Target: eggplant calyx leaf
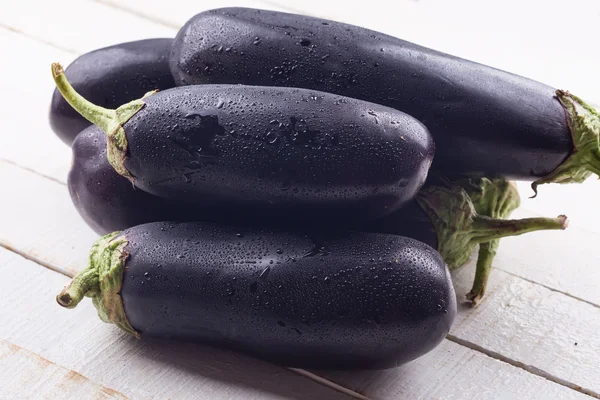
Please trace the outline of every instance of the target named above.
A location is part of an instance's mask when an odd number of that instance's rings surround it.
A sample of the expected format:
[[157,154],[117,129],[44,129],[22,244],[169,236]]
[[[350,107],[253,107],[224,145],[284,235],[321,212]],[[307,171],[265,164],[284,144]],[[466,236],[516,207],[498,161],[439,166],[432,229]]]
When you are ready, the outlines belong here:
[[105,322],[114,324],[128,333],[139,338],[139,334],[131,325],[126,317],[120,292],[122,285],[123,273],[128,255],[125,248],[129,241],[119,232],[115,232],[100,238],[91,248],[88,266],[76,275],[57,296],[57,301],[62,307],[75,308],[84,297],[91,297],[94,305],[97,309],[99,317]]
[[[438,250],[451,270],[458,268],[467,262],[478,244],[487,242],[509,236],[515,236],[534,231],[552,229],[565,229],[567,225],[567,219],[564,215],[556,218],[542,218],[508,219],[490,217],[478,214],[473,203],[466,190],[456,183],[445,186],[430,186],[422,189],[417,197],[417,201],[431,219],[438,238]],[[510,210],[510,206],[505,209]]]
[[533,197],[537,197],[537,187],[542,184],[549,183],[580,183],[586,180],[592,173],[600,177],[600,113],[578,97],[566,91],[556,90],[556,96],[565,110],[573,144],[572,152],[557,168],[548,175],[537,180],[532,183]]

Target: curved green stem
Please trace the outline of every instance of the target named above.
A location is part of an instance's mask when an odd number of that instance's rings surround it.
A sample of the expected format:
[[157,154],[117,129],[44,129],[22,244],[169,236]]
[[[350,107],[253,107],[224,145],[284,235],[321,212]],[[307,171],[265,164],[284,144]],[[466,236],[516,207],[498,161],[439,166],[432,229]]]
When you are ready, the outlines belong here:
[[104,321],[113,323],[130,334],[139,337],[139,333],[131,326],[126,317],[120,292],[122,285],[123,272],[128,255],[125,248],[128,243],[127,239],[119,232],[114,232],[99,239],[91,248],[88,266],[74,277],[57,296],[57,301],[62,307],[73,308],[82,300],[84,296],[92,298],[93,303],[97,308],[99,317]]
[[[433,204],[430,198],[435,197],[445,198],[450,208],[443,212],[444,203],[437,203],[437,218],[447,218],[446,225],[435,224],[438,235],[439,250],[451,268],[456,268],[466,262],[478,243],[479,245],[476,272],[472,288],[466,296],[475,306],[483,297],[495,255],[502,237],[520,235],[528,232],[551,229],[565,229],[568,221],[564,215],[554,218],[531,218],[512,220],[505,219],[520,205],[520,196],[514,183],[503,179],[473,178],[463,178],[453,181],[446,180],[445,186],[429,192],[429,205]],[[431,209],[428,215],[433,215]],[[420,201],[427,203],[424,198]]]
[[92,103],[79,94],[75,90],[68,81],[64,73],[63,67],[57,63],[53,63],[51,67],[54,80],[57,88],[68,103],[78,112],[91,123],[101,128],[104,132],[108,133],[116,129],[115,125],[117,122],[116,110],[104,108]]
[[548,175],[539,179],[532,183],[532,188],[534,192],[534,198],[537,194],[537,187],[542,184],[549,183],[581,183],[591,175],[595,174],[600,177],[600,113],[578,97],[562,90],[556,90],[556,96],[565,110],[573,144],[573,149],[570,155],[553,171]]
[[489,242],[480,244],[476,268],[476,272],[472,288],[469,293],[467,293],[466,298],[472,302],[475,307],[484,295],[491,270],[493,260],[494,260],[500,241],[498,240],[493,240]]
[[501,238],[511,236],[517,236],[525,233],[543,230],[563,230],[567,228],[568,224],[567,217],[563,215],[553,218],[538,217],[536,218],[511,219],[511,220],[492,218],[480,215],[475,215],[472,217],[471,234],[470,232],[471,240],[475,243],[482,243]]
[[115,110],[103,108],[92,103],[76,92],[65,76],[63,67],[57,63],[53,63],[51,68],[54,81],[58,90],[69,104],[86,119],[103,130],[107,135],[107,157],[110,164],[112,165],[116,172],[133,182],[134,178],[124,165],[127,156],[128,146],[126,134],[123,125],[146,105],[143,99],[155,93],[156,91],[149,92],[140,99],[134,100],[121,106]]

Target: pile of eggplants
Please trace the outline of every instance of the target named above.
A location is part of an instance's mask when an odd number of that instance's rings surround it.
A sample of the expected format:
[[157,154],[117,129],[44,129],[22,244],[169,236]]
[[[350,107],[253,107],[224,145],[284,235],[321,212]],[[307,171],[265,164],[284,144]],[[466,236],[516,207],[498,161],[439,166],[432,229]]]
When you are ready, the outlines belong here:
[[500,238],[539,230],[567,228],[567,217],[508,219],[521,200],[511,179],[530,180],[536,195],[539,184],[581,182],[591,174],[600,175],[600,118],[596,111],[574,95],[531,80],[352,25],[305,16],[245,8],[222,8],[201,13],[188,20],[174,39],[154,39],[125,43],[84,54],[65,70],[58,64],[51,65],[57,87],[50,108],[50,124],[58,136],[73,148],[73,162],[68,181],[70,195],[80,215],[101,237],[91,248],[88,265],[56,297],[61,306],[73,308],[86,296],[91,297],[102,320],[115,324],[135,337],[155,336],[206,343],[246,353],[287,366],[309,368],[364,369],[389,368],[414,359],[433,349],[448,334],[456,314],[456,299],[449,271],[465,264],[479,247],[474,284],[466,298],[476,305],[482,299]]

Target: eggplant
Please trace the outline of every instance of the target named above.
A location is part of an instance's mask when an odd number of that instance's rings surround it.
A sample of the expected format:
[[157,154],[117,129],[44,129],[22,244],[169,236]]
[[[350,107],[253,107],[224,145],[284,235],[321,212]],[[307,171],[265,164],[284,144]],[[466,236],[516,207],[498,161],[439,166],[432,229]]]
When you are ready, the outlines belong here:
[[[138,98],[150,90],[173,88],[175,84],[169,69],[169,56],[173,39],[161,38],[128,42],[96,50],[85,54],[79,57],[67,68],[65,73],[73,86],[77,91],[95,103],[107,108],[115,108],[127,102]],[[71,145],[78,133],[91,124],[67,103],[57,89],[53,94],[49,114],[50,125],[54,131],[66,144]]]
[[434,152],[434,144],[427,130],[419,121],[397,110],[332,94],[302,89],[225,85],[200,85],[176,88],[150,94],[112,111],[93,105],[76,93],[67,81],[60,65],[54,63],[53,72],[57,86],[70,104],[107,133],[107,158],[117,172],[131,180],[137,188],[160,197],[192,203],[200,208],[250,214],[270,219],[297,221],[324,224],[371,220],[390,214],[412,199],[425,182]]
[[324,91],[380,104],[406,112],[426,124],[436,143],[436,156],[432,169],[446,175],[484,176],[533,181],[534,190],[542,183],[582,182],[592,173],[600,176],[600,118],[597,112],[576,96],[526,78],[420,46],[400,39],[355,26],[308,16],[245,8],[221,8],[200,13],[189,20],[179,31],[172,48],[170,68],[177,85],[206,84],[241,84],[296,87]]
[[517,190],[513,183],[503,179],[467,178],[452,180],[437,177],[431,179],[410,204],[391,215],[366,225],[363,229],[370,232],[377,232],[407,236],[423,242],[438,250],[450,269],[453,270],[466,264],[478,244],[479,250],[473,287],[466,296],[475,306],[484,295],[492,264],[501,238],[542,230],[565,230],[569,224],[565,214],[554,218],[543,218],[506,219],[520,204],[520,198]]
[[391,235],[355,232],[332,232],[315,235],[252,227],[237,227],[207,223],[182,223],[161,222],[141,225],[102,237],[92,248],[89,265],[74,278],[56,298],[61,306],[73,308],[86,296],[91,297],[100,317],[139,338],[149,336],[199,342],[241,351],[283,365],[302,368],[377,369],[393,367],[417,358],[434,348],[448,333],[456,314],[456,300],[448,269],[439,254],[427,245],[412,239]]

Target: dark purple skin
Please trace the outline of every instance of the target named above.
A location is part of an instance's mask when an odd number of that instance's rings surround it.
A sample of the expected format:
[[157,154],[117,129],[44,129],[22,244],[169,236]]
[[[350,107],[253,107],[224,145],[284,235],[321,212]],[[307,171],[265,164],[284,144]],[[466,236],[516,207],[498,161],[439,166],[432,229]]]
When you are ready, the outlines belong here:
[[445,175],[460,174],[507,177],[511,179],[532,180],[549,174],[572,152],[573,145],[565,111],[557,99],[553,88],[519,76],[429,49],[367,29],[312,17],[269,11],[241,8],[223,8],[200,13],[188,21],[179,31],[172,49],[171,70],[177,85],[238,83],[256,85],[301,87],[333,93],[377,103],[406,112],[425,124],[434,138],[437,150],[433,167]]
[[[205,210],[186,203],[176,202],[157,197],[135,188],[127,179],[117,174],[108,162],[106,154],[106,134],[95,126],[90,126],[78,135],[72,146],[73,160],[68,179],[68,187],[71,198],[77,210],[86,223],[97,233],[103,235],[111,232],[120,231],[141,224],[158,221],[184,221],[209,220],[230,221],[233,214],[229,213],[223,214],[210,210]],[[234,222],[255,222],[248,218],[238,217]]]
[[242,351],[279,364],[301,368],[376,369],[392,367],[412,360],[435,348],[448,333],[456,314],[456,300],[448,269],[438,253],[423,243],[399,236],[362,233],[326,234],[316,240],[304,234],[257,228],[238,228],[206,223],[154,223],[135,227],[122,232],[128,241],[121,295],[127,320],[142,335],[195,341]]
[[375,104],[321,92],[301,89],[228,85],[197,85],[166,90],[145,98],[145,106],[123,125],[129,146],[124,166],[133,175],[135,186],[156,196],[193,203],[198,207],[274,220],[321,224],[337,223],[344,224],[375,219],[392,213],[414,197],[425,181],[434,151],[434,144],[426,128],[415,119],[399,111]]
[[106,133],[94,126],[90,126],[79,134],[73,143],[73,161],[68,180],[68,186],[72,201],[83,219],[94,231],[102,235],[147,222],[172,219],[176,213],[173,206],[163,199],[158,198],[140,190],[136,190],[129,181],[116,173],[106,158]]
[[409,237],[424,243],[438,250],[438,237],[431,219],[422,207],[415,201],[410,201],[406,206],[390,215],[372,222],[361,228],[362,231],[391,234]]
[[[173,39],[150,39],[124,43],[96,50],[85,54],[76,59],[66,70],[65,75],[76,91],[95,104],[107,108],[114,109],[128,102],[141,97],[150,90],[171,88],[175,85],[169,69],[168,61]],[[67,144],[71,145],[78,133],[91,124],[69,105],[56,89],[52,97],[49,115],[50,124],[55,133]]]

